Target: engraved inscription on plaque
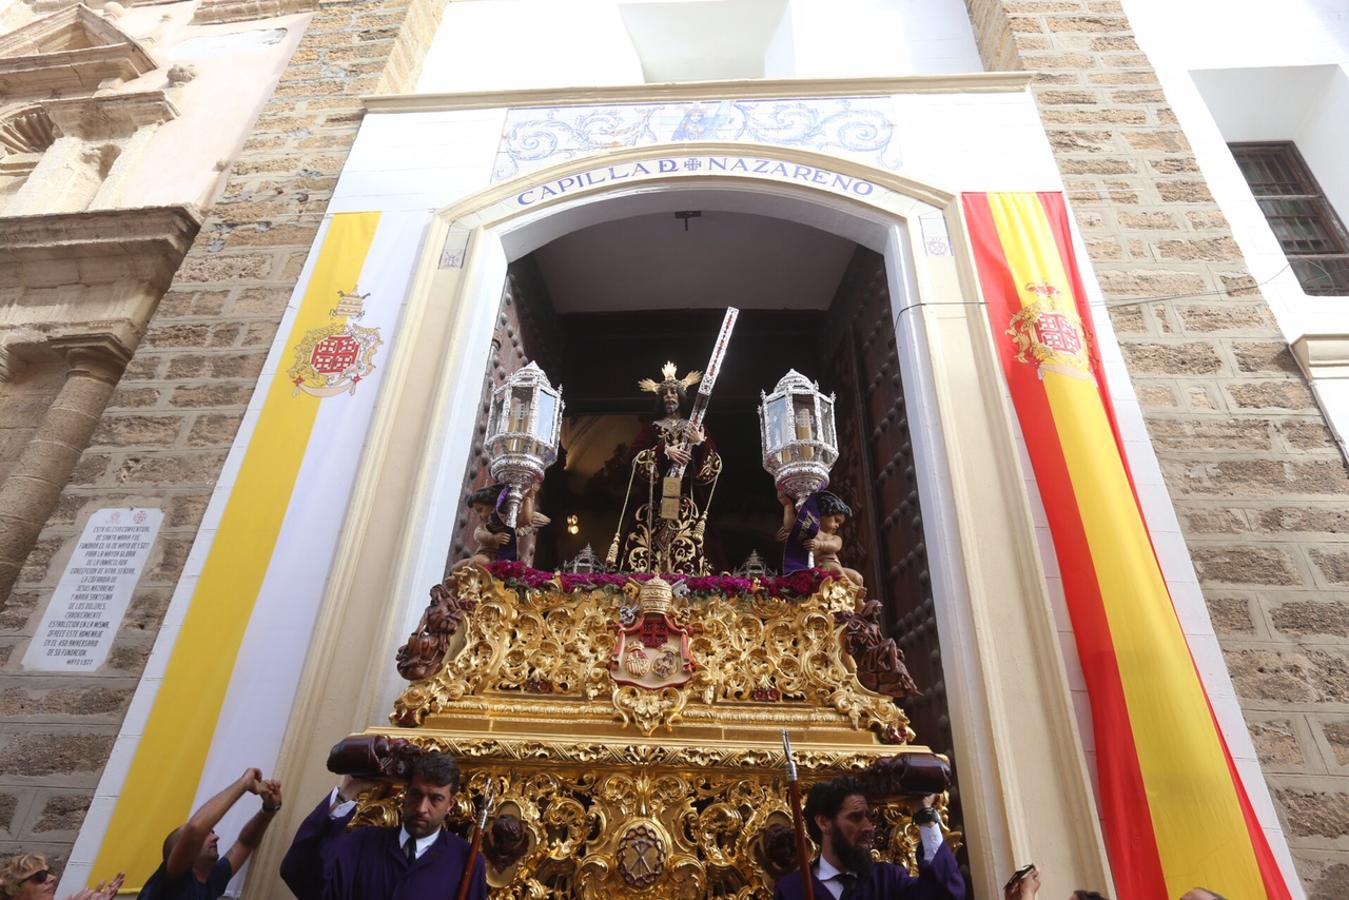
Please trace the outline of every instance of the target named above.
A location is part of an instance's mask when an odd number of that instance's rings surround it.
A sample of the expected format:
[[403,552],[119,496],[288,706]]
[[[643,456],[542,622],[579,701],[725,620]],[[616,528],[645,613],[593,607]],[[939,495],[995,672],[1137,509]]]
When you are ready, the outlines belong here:
[[162,510],[150,508],[109,508],[96,511],[87,522],[71,560],[66,567],[23,660],[24,669],[55,672],[92,671],[104,664],[163,518]]

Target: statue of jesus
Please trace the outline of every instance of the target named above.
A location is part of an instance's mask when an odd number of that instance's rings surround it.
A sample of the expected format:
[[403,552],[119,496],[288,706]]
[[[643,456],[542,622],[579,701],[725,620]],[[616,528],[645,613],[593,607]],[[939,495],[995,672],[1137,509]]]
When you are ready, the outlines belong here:
[[[642,379],[640,389],[657,395],[659,418],[642,427],[632,444],[632,473],[618,530],[611,545],[608,564],[626,571],[648,571],[692,575],[705,574],[706,564],[703,551],[706,511],[723,465],[712,440],[703,428],[691,424],[682,410],[690,388],[702,378],[696,370],[678,378],[675,362],[667,362],[662,370],[662,380]],[[619,543],[625,526],[624,517],[635,483],[646,481],[646,490],[638,489],[639,504],[625,538]],[[683,471],[677,478],[672,473],[681,467]],[[698,496],[705,486],[706,498]]]

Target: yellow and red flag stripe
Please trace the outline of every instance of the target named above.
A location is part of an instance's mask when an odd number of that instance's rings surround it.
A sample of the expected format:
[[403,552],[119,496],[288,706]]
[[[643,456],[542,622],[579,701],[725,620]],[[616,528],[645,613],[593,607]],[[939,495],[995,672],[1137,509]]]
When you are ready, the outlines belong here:
[[1228,751],[1176,615],[1134,491],[1092,331],[1090,315],[1071,243],[1066,207],[1059,193],[964,194],[964,209],[993,332],[1050,525],[1093,715],[1102,814],[1117,896],[1133,900],[1164,900],[1201,885],[1233,897],[1281,899],[1291,897]]

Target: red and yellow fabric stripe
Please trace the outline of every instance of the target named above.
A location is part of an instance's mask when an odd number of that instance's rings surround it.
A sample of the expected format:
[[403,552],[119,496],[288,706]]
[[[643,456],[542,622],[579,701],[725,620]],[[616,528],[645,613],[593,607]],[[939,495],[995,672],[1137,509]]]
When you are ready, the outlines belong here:
[[1131,900],[1163,900],[1202,885],[1236,899],[1291,897],[1233,764],[1179,623],[1134,492],[1092,332],[1090,314],[1072,249],[1065,203],[1059,193],[965,194],[964,209],[994,336],[1049,521],[1093,714],[1102,814],[1117,896]]

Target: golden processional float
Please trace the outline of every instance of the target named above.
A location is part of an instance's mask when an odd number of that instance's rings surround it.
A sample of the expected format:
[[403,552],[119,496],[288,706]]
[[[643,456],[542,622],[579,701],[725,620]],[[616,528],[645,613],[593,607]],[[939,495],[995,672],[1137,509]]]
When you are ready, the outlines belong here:
[[[917,693],[897,645],[882,632],[880,602],[868,599],[860,577],[837,561],[845,504],[823,490],[837,453],[831,398],[793,370],[762,400],[760,414],[765,466],[774,476],[784,511],[784,576],[711,576],[700,552],[707,505],[696,502],[698,476],[721,468],[700,424],[736,317],[730,309],[706,371],[677,378],[673,363],[643,388],[680,401],[695,382],[700,389],[687,419],[672,402],[651,446],[634,454],[632,480],[638,501],[626,540],[616,537],[607,561],[560,573],[536,571],[519,558],[518,533],[548,521],[532,505],[544,471],[556,458],[562,408],[561,393],[533,363],[515,373],[494,392],[486,431],[494,486],[469,498],[480,518],[477,552],[436,585],[418,627],[398,653],[398,670],[411,683],[396,701],[390,726],[351,736],[332,749],[330,770],[381,779],[381,787],[364,795],[352,825],[398,825],[404,767],[426,749],[450,751],[465,775],[450,826],[468,838],[485,798],[492,805],[480,837],[493,898],[743,898],[771,896],[775,880],[798,866],[782,734],[790,734],[801,777],[807,783],[847,772],[863,778],[875,807],[877,856],[915,869],[919,838],[905,799],[935,793],[947,840],[957,846],[960,834],[947,830],[944,811],[950,772],[947,760],[916,744],[900,701]],[[611,571],[616,560],[648,562],[648,571]]]

